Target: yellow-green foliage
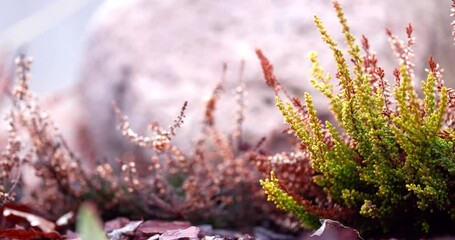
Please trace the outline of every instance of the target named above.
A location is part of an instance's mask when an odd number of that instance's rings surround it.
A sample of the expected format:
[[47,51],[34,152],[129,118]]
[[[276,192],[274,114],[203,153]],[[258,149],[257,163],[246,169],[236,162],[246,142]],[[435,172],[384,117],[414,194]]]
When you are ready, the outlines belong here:
[[[327,201],[336,203],[355,211],[359,219],[370,219],[368,224],[375,223],[385,231],[395,228],[391,225],[402,219],[411,219],[411,225],[426,232],[431,231],[431,224],[442,219],[450,219],[455,225],[455,172],[454,129],[446,126],[444,120],[448,104],[448,90],[445,86],[436,87],[437,78],[430,70],[426,81],[422,82],[423,99],[418,97],[412,82],[412,77],[406,66],[401,65],[396,74],[397,82],[392,92],[383,86],[379,87],[371,82],[372,75],[365,70],[359,47],[354,36],[350,33],[348,25],[341,8],[335,3],[335,8],[344,34],[349,56],[346,57],[338,45],[328,33],[323,23],[317,16],[313,19],[324,41],[333,53],[340,83],[340,91],[336,91],[330,81],[331,75],[326,73],[320,65],[315,51],[309,54],[309,58],[313,65],[311,83],[329,99],[330,107],[340,128],[347,136],[338,132],[336,128],[329,122],[322,124],[317,117],[311,96],[306,92],[305,97],[306,116],[302,117],[290,102],[284,102],[277,95],[276,102],[290,128],[300,140],[310,154],[312,167],[318,174],[313,179],[328,195]],[[317,224],[313,213],[301,206],[278,185],[278,180],[272,172],[271,178],[260,181],[269,199],[274,202],[279,208],[293,213],[307,227],[314,228]],[[346,58],[352,59],[353,65],[351,69]],[[353,218],[352,222],[364,227]],[[323,131],[330,132],[329,136],[324,135]]]
[[267,200],[272,202],[280,209],[285,211],[290,212],[295,216],[301,220],[303,225],[308,228],[315,228],[319,226],[319,222],[318,217],[310,213],[286,192],[280,189],[279,184],[279,180],[275,176],[272,171],[269,179],[261,180],[260,182],[264,190],[267,195]]

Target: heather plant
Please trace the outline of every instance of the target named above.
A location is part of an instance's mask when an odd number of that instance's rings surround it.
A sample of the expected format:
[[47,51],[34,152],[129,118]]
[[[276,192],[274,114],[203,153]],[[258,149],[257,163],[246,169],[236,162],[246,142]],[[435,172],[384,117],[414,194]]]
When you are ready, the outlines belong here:
[[[146,191],[156,195],[156,201],[149,204],[157,209],[164,209],[174,217],[187,219],[193,222],[208,222],[218,226],[244,227],[267,218],[268,204],[260,200],[263,194],[257,180],[259,176],[250,158],[259,149],[251,147],[242,139],[242,124],[244,120],[243,110],[244,106],[243,99],[245,88],[239,75],[239,85],[236,90],[236,99],[238,108],[236,112],[235,127],[230,135],[226,136],[217,130],[216,125],[215,113],[217,104],[224,91],[226,66],[224,66],[222,78],[216,85],[206,104],[203,121],[202,137],[194,142],[194,150],[192,154],[185,154],[171,143],[171,137],[175,135],[175,131],[183,122],[184,113],[187,103],[185,103],[179,116],[172,126],[167,131],[160,128],[153,122],[149,128],[157,135],[151,137],[142,136],[131,129],[126,117],[115,107],[120,124],[121,133],[130,141],[140,147],[150,149],[153,155],[152,160],[153,164],[150,168],[153,172],[151,176],[158,188]],[[132,191],[144,193],[144,189],[133,187]],[[244,71],[242,66],[240,72]]]
[[[21,56],[16,59],[17,71],[16,84],[10,96],[12,104],[11,110],[7,113],[8,133],[8,139],[6,147],[1,156],[2,168],[2,195],[12,201],[16,195],[20,201],[26,203],[32,203],[38,206],[40,210],[45,211],[47,216],[57,217],[67,211],[75,208],[78,199],[86,188],[88,178],[81,169],[79,160],[71,150],[50,119],[47,113],[41,110],[37,100],[37,96],[29,90],[28,83],[30,76],[29,72],[32,64],[32,59]],[[20,177],[25,166],[30,166],[35,170],[34,172],[41,180],[35,183],[32,189],[27,192],[23,192],[23,184]]]
[[[56,220],[67,212],[75,212],[82,202],[90,201],[96,204],[103,218],[108,219],[121,216],[133,218],[189,220],[193,223],[210,223],[217,227],[238,227],[247,228],[267,219],[271,208],[265,200],[258,180],[259,175],[251,159],[259,149],[259,145],[250,144],[242,138],[242,131],[245,87],[240,73],[235,94],[237,106],[232,133],[226,136],[217,130],[215,114],[217,103],[223,94],[226,68],[224,66],[223,75],[206,104],[202,134],[194,143],[194,152],[184,153],[171,142],[184,122],[187,105],[186,101],[172,125],[167,130],[154,121],[150,125],[151,136],[140,135],[131,128],[128,119],[114,102],[113,117],[117,117],[122,135],[131,143],[151,151],[151,158],[146,166],[137,160],[141,156],[127,155],[119,157],[116,161],[100,160],[92,170],[84,170],[84,162],[73,152],[47,114],[40,106],[37,96],[28,88],[32,60],[21,55],[16,61],[17,67],[17,80],[11,95],[12,105],[7,117],[9,128],[7,145],[1,155],[0,196],[1,204],[14,202],[27,205],[39,210],[40,214],[51,220]],[[32,190],[26,191],[20,175],[34,173],[38,178]],[[244,72],[242,62],[240,72]]]
[[[393,72],[395,83],[391,87],[366,37],[362,37],[360,46],[352,34],[340,4],[334,1],[334,7],[344,34],[348,57],[342,50],[327,31],[321,19],[315,16],[314,21],[322,39],[332,52],[337,69],[335,76],[339,82],[339,89],[331,81],[332,75],[324,71],[318,60],[317,53],[311,51],[309,58],[313,65],[311,84],[329,99],[330,107],[337,124],[327,121],[322,123],[317,116],[312,96],[305,94],[304,103],[285,92],[273,72],[273,67],[261,51],[256,50],[263,69],[266,82],[276,92],[276,103],[292,133],[301,141],[295,152],[265,157],[259,164],[261,171],[270,171],[270,177],[260,181],[269,201],[274,202],[278,208],[292,213],[305,227],[313,229],[319,227],[319,218],[331,218],[357,228],[367,235],[388,233],[405,235],[438,233],[454,231],[447,227],[455,223],[455,150],[455,91],[444,86],[443,71],[432,57],[428,60],[428,77],[421,84],[422,98],[415,89],[419,85],[415,82],[412,46],[414,42],[412,25],[406,27],[407,41],[402,41],[389,30],[387,30],[392,48],[401,63]],[[281,93],[289,100],[282,100]]]

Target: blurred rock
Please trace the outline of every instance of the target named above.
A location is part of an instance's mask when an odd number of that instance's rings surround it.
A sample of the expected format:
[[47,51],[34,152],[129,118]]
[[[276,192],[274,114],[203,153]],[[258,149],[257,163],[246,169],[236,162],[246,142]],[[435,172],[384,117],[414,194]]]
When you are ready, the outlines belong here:
[[[273,93],[264,85],[261,69],[254,53],[254,48],[261,48],[274,65],[276,75],[290,92],[298,96],[303,96],[303,91],[308,91],[315,95],[315,105],[325,119],[329,115],[325,101],[309,84],[311,66],[305,55],[311,50],[318,50],[323,67],[335,74],[332,55],[328,48],[320,39],[319,33],[313,24],[313,15],[319,15],[326,25],[329,31],[340,44],[344,42],[336,16],[329,1],[291,0],[278,1],[270,0],[232,0],[228,1],[194,0],[137,0],[133,1],[107,1],[93,22],[87,44],[80,74],[81,103],[88,120],[87,130],[98,157],[116,158],[134,146],[122,138],[116,129],[117,123],[111,108],[111,101],[115,100],[123,111],[130,117],[133,129],[144,133],[150,120],[156,120],[164,127],[172,123],[184,101],[190,102],[184,126],[178,130],[175,142],[185,150],[191,149],[191,142],[200,131],[204,108],[204,101],[219,80],[223,62],[228,64],[226,91],[217,109],[217,124],[225,133],[235,128],[235,102],[232,91],[236,87],[239,62],[243,59],[246,63],[244,78],[248,90],[245,129],[246,138],[254,143],[264,136],[279,133],[284,126],[281,115],[274,105]],[[387,77],[391,78],[393,69],[398,61],[394,58],[385,33],[386,26],[401,37],[405,37],[405,26],[410,22],[414,24],[416,40],[416,79],[423,79],[427,58],[432,54],[446,69],[455,59],[455,54],[448,54],[453,48],[450,25],[450,1],[418,1],[394,0],[352,0],[341,2],[354,34],[358,36],[365,34],[370,40],[371,47],[379,53],[379,63],[386,69]],[[447,69],[447,75],[454,76],[454,69]]]

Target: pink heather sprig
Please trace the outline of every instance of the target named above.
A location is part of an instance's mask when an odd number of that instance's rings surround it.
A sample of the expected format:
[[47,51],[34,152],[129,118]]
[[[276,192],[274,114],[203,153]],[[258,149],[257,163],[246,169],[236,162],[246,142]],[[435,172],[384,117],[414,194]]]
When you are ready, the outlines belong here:
[[406,28],[407,37],[407,41],[406,43],[398,38],[399,37],[392,33],[390,29],[387,29],[386,31],[389,37],[389,41],[394,52],[396,56],[399,60],[401,65],[402,64],[405,66],[411,79],[414,79],[414,67],[415,65],[413,61],[415,55],[413,50],[412,46],[415,42],[415,37],[412,37],[413,28],[410,23]]
[[175,130],[183,125],[184,114],[187,107],[187,102],[185,102],[182,108],[178,117],[174,121],[173,125],[170,126],[168,131],[164,130],[159,127],[157,123],[152,123],[150,127],[151,129],[156,135],[152,137],[144,136],[140,135],[131,129],[129,121],[127,116],[123,114],[114,101],[113,107],[117,117],[120,123],[119,127],[123,136],[130,141],[140,147],[147,148],[152,148],[155,152],[160,153],[171,148],[171,137],[175,135]]

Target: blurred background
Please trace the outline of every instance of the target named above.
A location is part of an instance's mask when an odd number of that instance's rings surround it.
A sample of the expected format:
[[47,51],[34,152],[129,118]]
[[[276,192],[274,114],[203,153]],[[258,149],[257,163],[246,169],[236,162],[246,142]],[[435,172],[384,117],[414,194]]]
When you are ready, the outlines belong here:
[[[63,1],[59,0],[19,0],[15,1],[2,1],[0,11],[0,50],[3,56],[6,54],[13,55],[19,53],[25,53],[28,55],[33,56],[36,61],[34,65],[33,74],[35,79],[31,83],[32,89],[38,93],[42,94],[55,92],[70,87],[76,82],[78,74],[77,73],[82,53],[84,41],[86,38],[90,22],[103,1],[98,0]],[[49,68],[55,69],[50,72]]]
[[[3,76],[10,76],[14,68],[12,59],[19,53],[24,53],[36,59],[32,71],[31,89],[39,94],[45,106],[70,143],[87,159],[113,158],[135,149],[116,132],[116,121],[110,105],[115,100],[130,119],[135,130],[145,132],[150,121],[155,119],[164,127],[172,123],[184,101],[190,101],[186,121],[175,142],[188,151],[200,130],[205,101],[220,78],[223,62],[228,65],[225,93],[217,111],[218,125],[225,133],[234,129],[235,115],[234,89],[237,84],[239,63],[245,61],[243,78],[247,86],[245,136],[253,142],[267,135],[270,151],[280,151],[282,123],[281,115],[274,107],[273,92],[265,87],[259,63],[254,53],[255,48],[261,48],[274,65],[276,75],[293,95],[302,96],[305,90],[314,94],[320,115],[328,118],[329,113],[325,101],[309,84],[311,66],[306,56],[310,50],[317,50],[324,68],[333,74],[335,70],[331,52],[321,40],[313,22],[313,15],[319,15],[333,36],[342,46],[344,41],[330,0],[289,0],[160,0],[103,1],[99,0],[17,0],[2,2],[0,13],[0,50]],[[409,22],[415,26],[416,80],[424,80],[427,58],[433,55],[445,70],[447,84],[454,87],[453,78],[455,71],[451,66],[455,58],[450,22],[450,0],[421,0],[417,1],[399,0],[346,0],[341,2],[354,34],[359,37],[364,33],[370,40],[371,48],[378,53],[379,63],[386,71],[386,75],[389,79],[398,62],[393,53],[384,30],[388,28],[405,40],[405,28]]]

